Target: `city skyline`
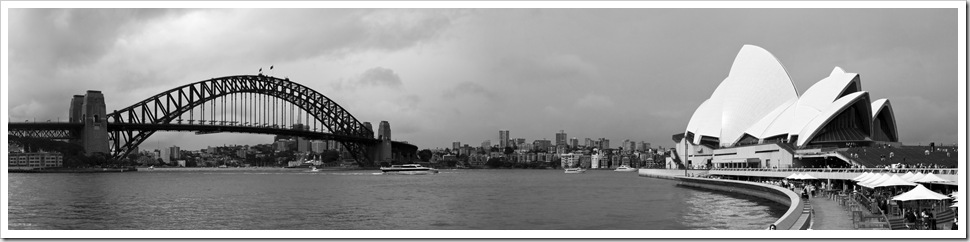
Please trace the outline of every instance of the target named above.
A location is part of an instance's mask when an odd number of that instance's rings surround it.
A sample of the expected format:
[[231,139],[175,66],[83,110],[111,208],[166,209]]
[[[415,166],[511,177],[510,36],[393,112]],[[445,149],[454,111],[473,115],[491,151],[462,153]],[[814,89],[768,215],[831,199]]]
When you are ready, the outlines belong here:
[[[735,53],[746,43],[770,49],[786,67],[799,91],[818,81],[835,65],[862,76],[873,99],[891,97],[898,123],[902,143],[957,142],[957,83],[955,9],[400,9],[10,9],[9,91],[8,120],[66,121],[70,96],[89,90],[102,90],[109,110],[120,109],[177,86],[214,77],[255,73],[262,67],[264,74],[285,77],[315,89],[334,100],[363,122],[389,121],[394,138],[425,148],[448,147],[452,141],[475,144],[488,140],[497,145],[495,130],[511,130],[511,138],[555,140],[556,131],[565,130],[569,138],[606,138],[616,143],[629,139],[666,147],[673,143],[669,135],[681,132],[691,113],[727,75]],[[192,133],[158,132],[141,145],[142,149],[176,145],[190,149],[223,144],[255,144],[271,142],[272,136],[237,134],[196,135]],[[304,22],[322,23],[311,28],[298,27]],[[267,36],[247,38],[258,32]]]

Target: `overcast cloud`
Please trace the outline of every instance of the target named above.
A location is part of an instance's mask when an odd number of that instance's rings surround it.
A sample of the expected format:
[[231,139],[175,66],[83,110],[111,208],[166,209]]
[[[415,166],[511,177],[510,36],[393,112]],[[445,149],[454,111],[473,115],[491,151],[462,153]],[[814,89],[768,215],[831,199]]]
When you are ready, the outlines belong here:
[[[10,121],[66,119],[70,96],[97,89],[105,93],[108,110],[120,109],[171,88],[215,77],[255,73],[262,67],[265,74],[289,78],[329,96],[363,122],[390,121],[394,139],[408,141],[422,148],[449,147],[454,140],[476,146],[486,139],[497,143],[499,129],[509,129],[513,138],[554,139],[557,131],[565,130],[570,138],[608,138],[615,147],[625,139],[651,142],[655,146],[671,146],[671,135],[683,131],[691,114],[727,75],[735,56],[743,44],[761,45],[784,64],[800,93],[838,67],[861,75],[863,86],[873,99],[890,98],[896,115],[901,141],[908,144],[935,142],[955,143],[957,139],[957,11],[952,9],[446,9],[138,9],[11,9],[9,16],[9,117]],[[189,149],[226,144],[255,144],[272,142],[269,136],[230,134],[158,133],[141,146],[146,149],[176,145]]]

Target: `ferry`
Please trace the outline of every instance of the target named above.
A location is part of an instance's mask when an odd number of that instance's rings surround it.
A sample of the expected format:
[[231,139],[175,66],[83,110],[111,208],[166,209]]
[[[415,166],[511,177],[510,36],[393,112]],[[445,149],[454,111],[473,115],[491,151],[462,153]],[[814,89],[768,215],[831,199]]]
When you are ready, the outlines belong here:
[[566,174],[580,174],[585,172],[587,170],[580,168],[566,168],[565,171]]
[[393,165],[390,167],[382,167],[380,168],[383,174],[396,174],[413,175],[434,174],[438,173],[438,169],[428,167],[424,167],[419,164],[405,164],[401,165]]
[[613,171],[622,172],[634,172],[638,170],[638,169],[630,167],[626,165],[622,165],[620,166]]

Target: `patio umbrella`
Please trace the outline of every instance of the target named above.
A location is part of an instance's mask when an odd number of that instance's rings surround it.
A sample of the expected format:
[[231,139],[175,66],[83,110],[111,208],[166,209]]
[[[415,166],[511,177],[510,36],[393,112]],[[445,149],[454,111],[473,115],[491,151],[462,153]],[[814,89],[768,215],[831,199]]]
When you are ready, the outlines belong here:
[[879,176],[871,178],[865,181],[861,182],[860,181],[860,185],[867,187],[872,188],[872,185],[878,184],[879,182],[884,181],[884,180],[889,178],[890,176],[886,174],[880,174]]
[[878,187],[903,186],[915,186],[918,184],[904,180],[900,177],[897,175],[892,175],[891,177],[879,183],[872,186],[873,188]]
[[892,200],[901,201],[926,200],[939,200],[948,199],[949,197],[932,191],[926,188],[921,185],[917,185],[916,187],[909,191],[905,193],[899,195],[892,198]]
[[805,180],[812,179],[818,179],[806,173],[804,174],[802,174],[801,179]]
[[907,179],[907,181],[909,181],[913,182],[917,180],[922,178],[922,177],[926,175],[920,172]]
[[907,172],[907,173],[900,177],[903,179],[908,181],[909,178],[915,175],[915,174],[911,172]]
[[873,173],[871,174],[865,178],[858,181],[856,182],[861,185],[862,184],[868,181],[876,179],[881,175],[879,174]]
[[919,179],[913,182],[928,183],[946,182],[950,181],[939,177],[932,173],[927,173],[926,175]]
[[864,172],[866,173],[860,174],[860,175],[856,177],[851,179],[851,180],[856,181],[860,181],[871,176],[872,173],[868,172]]
[[794,173],[786,177],[784,178],[786,179],[799,179],[798,176],[798,174],[796,173]]

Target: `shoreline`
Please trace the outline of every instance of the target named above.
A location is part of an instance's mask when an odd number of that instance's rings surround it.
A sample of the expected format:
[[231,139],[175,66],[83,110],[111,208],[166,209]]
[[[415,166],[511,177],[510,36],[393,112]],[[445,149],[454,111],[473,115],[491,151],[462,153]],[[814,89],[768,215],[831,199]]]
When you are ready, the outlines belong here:
[[678,186],[701,188],[758,197],[789,207],[784,215],[783,215],[774,223],[779,230],[804,230],[809,228],[812,220],[811,213],[805,213],[806,209],[806,205],[797,194],[789,190],[754,182],[703,178],[697,176],[702,175],[707,171],[695,170],[687,170],[688,176],[684,176],[684,170],[654,169],[638,169],[638,176],[654,178],[674,180],[679,182]]

